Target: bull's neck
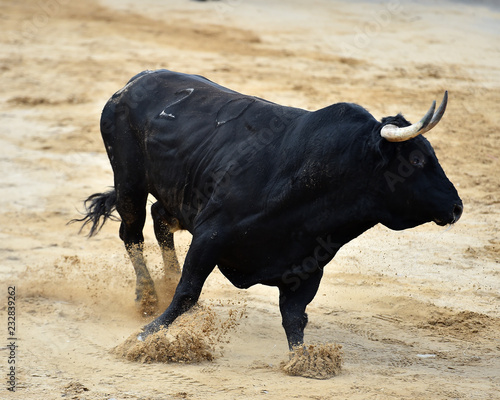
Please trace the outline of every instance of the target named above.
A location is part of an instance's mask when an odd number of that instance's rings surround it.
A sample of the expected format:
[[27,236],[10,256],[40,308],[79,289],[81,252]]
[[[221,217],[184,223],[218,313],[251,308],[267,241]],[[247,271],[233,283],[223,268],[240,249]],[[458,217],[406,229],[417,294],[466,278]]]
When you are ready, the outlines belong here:
[[290,195],[297,198],[298,203],[303,202],[304,215],[307,215],[305,224],[317,234],[330,234],[346,241],[351,240],[378,223],[376,197],[372,188],[374,176],[375,153],[367,149],[366,138],[373,127],[373,120],[368,120],[365,127],[357,125],[352,132],[345,128],[345,125],[307,130],[299,126],[300,131],[295,134],[299,142],[294,145],[295,158],[290,156],[290,160],[298,159],[302,162],[289,166],[293,177]]

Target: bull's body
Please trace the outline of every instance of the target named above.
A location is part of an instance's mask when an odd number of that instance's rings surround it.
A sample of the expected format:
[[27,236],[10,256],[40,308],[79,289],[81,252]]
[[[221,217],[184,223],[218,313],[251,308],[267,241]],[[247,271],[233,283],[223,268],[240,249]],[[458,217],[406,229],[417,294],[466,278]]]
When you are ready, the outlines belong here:
[[[421,136],[402,143],[391,143],[380,137],[380,127],[389,124],[405,126],[410,124],[399,115],[379,122],[359,105],[341,103],[313,112],[282,106],[226,89],[202,77],[162,71],[140,73],[109,100],[102,113],[101,130],[114,173],[115,191],[94,196],[87,220],[94,223],[92,234],[97,229],[100,215],[107,216],[114,205],[122,218],[120,231],[137,273],[138,298],[156,295],[142,256],[143,229],[147,195],[152,194],[158,201],[152,208],[156,234],[166,262],[176,266],[172,233],[176,228],[187,229],[194,236],[172,304],[163,314],[145,328],[145,335],[169,324],[197,301],[204,282],[215,266],[237,287],[244,288],[260,283],[280,288],[280,307],[290,347],[302,343],[304,327],[308,321],[304,310],[316,293],[325,266],[343,245],[379,222],[393,229],[404,229],[431,221],[443,224],[455,222],[461,212],[461,201],[440,167],[429,143]],[[412,159],[416,151],[424,165],[418,165]],[[404,161],[405,172],[402,177],[401,166]]]

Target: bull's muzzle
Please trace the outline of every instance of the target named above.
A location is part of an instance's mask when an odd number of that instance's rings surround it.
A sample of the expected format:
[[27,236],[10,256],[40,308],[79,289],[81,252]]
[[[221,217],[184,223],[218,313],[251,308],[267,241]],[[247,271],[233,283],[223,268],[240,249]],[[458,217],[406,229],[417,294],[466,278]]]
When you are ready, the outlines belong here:
[[463,212],[463,205],[461,204],[457,204],[454,206],[453,213],[453,219],[451,223],[452,224],[457,223],[460,218]]
[[452,225],[456,223],[460,218],[463,212],[463,206],[461,202],[458,205],[458,203],[454,205],[452,211],[448,214],[447,215],[440,218],[435,218],[434,221],[437,225],[441,226]]

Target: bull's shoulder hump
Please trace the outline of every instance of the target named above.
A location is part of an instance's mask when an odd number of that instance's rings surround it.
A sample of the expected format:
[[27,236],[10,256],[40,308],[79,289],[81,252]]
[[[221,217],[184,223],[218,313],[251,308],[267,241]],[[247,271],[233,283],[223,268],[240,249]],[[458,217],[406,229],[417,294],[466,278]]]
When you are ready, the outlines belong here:
[[367,118],[372,117],[368,110],[358,104],[345,102],[339,102],[341,103],[336,103],[329,106],[322,110],[327,111],[335,115],[341,116],[348,115],[353,115],[362,116]]

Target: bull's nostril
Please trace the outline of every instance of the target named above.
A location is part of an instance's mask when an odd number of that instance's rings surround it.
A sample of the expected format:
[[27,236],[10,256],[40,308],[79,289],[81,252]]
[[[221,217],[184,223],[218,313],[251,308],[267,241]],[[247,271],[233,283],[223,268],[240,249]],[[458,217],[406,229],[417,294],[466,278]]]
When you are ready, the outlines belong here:
[[453,213],[454,219],[453,223],[457,222],[460,218],[462,214],[463,210],[463,206],[458,204],[457,203],[454,207]]

